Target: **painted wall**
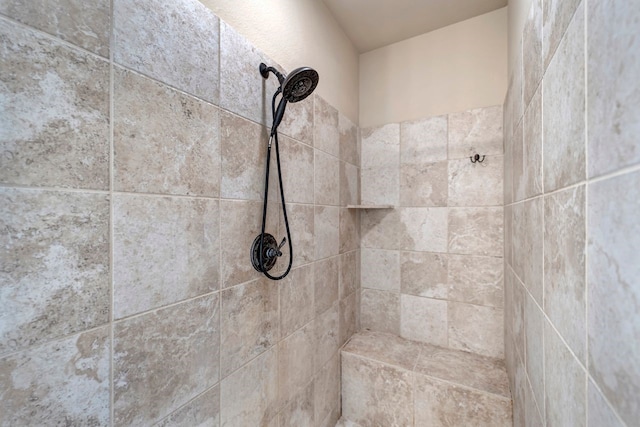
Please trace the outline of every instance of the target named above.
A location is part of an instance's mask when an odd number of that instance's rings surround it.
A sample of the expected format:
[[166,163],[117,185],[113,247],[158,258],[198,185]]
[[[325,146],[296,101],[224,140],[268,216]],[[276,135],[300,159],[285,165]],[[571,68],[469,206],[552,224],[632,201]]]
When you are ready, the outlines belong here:
[[365,127],[416,119],[472,109],[502,104],[507,88],[507,7],[493,12],[360,55],[360,126]]
[[223,20],[231,25],[254,45],[287,70],[293,69],[303,65],[315,68],[320,73],[320,84],[315,91],[356,124],[358,119],[358,52],[322,1],[316,0],[288,0],[266,1],[244,0],[200,0]]

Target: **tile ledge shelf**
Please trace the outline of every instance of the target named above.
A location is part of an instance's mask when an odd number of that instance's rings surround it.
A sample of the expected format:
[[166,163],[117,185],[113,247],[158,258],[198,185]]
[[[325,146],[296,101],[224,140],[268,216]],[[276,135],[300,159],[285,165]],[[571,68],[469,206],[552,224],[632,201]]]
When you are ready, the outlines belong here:
[[346,205],[347,209],[393,209],[396,207],[393,205],[381,205],[365,204],[363,205],[359,204],[357,205]]

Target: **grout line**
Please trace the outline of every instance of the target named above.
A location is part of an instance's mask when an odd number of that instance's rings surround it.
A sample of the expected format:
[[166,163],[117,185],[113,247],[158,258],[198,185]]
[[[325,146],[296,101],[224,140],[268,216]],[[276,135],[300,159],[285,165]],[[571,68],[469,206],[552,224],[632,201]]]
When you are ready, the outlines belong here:
[[[184,303],[189,303],[201,298],[203,299],[214,295],[223,291],[221,290],[217,290],[187,298],[164,305],[156,307],[140,312],[139,312],[115,319],[115,312],[113,322],[114,326],[123,322],[142,317],[152,314],[156,314],[160,311],[174,307],[180,305]],[[243,284],[250,283],[247,282]]]
[[583,61],[585,73],[584,76],[584,87],[585,91],[584,98],[584,104],[585,108],[584,115],[585,130],[584,143],[585,167],[585,175],[586,181],[584,193],[584,247],[584,296],[585,312],[584,316],[585,336],[585,367],[586,371],[585,382],[585,425],[589,425],[589,321],[589,294],[588,271],[588,248],[589,244],[588,221],[588,209],[589,177],[589,145],[588,96],[589,87],[588,80],[588,48],[587,41],[588,27],[587,0],[583,0],[582,4],[584,9],[584,56]]
[[7,183],[0,183],[0,188],[13,189],[17,190],[38,191],[43,191],[73,193],[93,194],[104,195],[109,196],[111,193],[109,189],[103,190],[83,189],[79,189],[62,187],[30,186],[26,185]]
[[109,249],[109,267],[110,311],[109,325],[110,339],[110,381],[109,385],[110,395],[110,425],[115,426],[115,369],[114,365],[115,351],[115,337],[114,326],[115,306],[114,259],[115,255],[114,246],[114,237],[115,233],[114,226],[114,197],[113,197],[115,177],[115,151],[114,136],[115,104],[114,59],[115,42],[114,25],[115,21],[114,12],[114,0],[110,0],[109,11],[110,22],[109,35]]
[[[225,254],[222,249],[222,213],[221,198],[218,201],[218,265],[218,288],[219,292],[218,303],[218,350],[218,365],[217,369],[219,390],[218,395],[218,412],[217,417],[218,425],[221,425],[221,416],[223,408],[222,403],[222,311],[223,267],[223,258]],[[218,113],[217,118],[218,148],[219,163],[218,190],[218,195],[221,196],[222,190],[223,165],[222,134],[222,114]],[[218,66],[217,70],[218,92],[218,104],[221,104],[221,59],[222,20],[218,19],[218,47],[217,52]],[[219,111],[223,111],[219,106]]]

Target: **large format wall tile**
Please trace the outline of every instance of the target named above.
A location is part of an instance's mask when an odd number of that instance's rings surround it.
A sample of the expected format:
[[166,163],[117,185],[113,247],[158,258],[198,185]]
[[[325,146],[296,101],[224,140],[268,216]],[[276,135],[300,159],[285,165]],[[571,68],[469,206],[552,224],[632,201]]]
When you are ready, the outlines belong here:
[[2,307],[0,318],[0,354],[14,351],[58,337],[96,327],[109,321],[109,255],[108,226],[109,207],[106,195],[15,189],[2,188],[0,193],[0,257],[2,264],[0,275]]
[[503,207],[496,207],[494,208],[455,208],[449,209],[448,229],[448,247],[450,253],[495,256],[503,256]]
[[544,241],[543,218],[543,198],[537,198],[513,206],[513,245],[514,270],[527,289],[537,301],[539,305],[543,305],[543,279],[544,275],[543,264],[543,245]]
[[[526,338],[524,359],[526,360],[526,370],[531,388],[539,407],[544,408],[545,391],[544,390],[544,339],[543,341],[545,319],[544,314],[532,298],[526,295],[524,319],[525,335]],[[527,391],[525,391],[525,396],[527,395]]]
[[278,320],[279,316],[278,303],[278,282],[273,281],[263,278],[222,291],[221,300],[221,335],[220,339],[221,353],[220,361],[221,365],[221,374],[223,378],[276,343],[279,335],[278,330]]
[[[448,291],[448,258],[445,254],[440,254],[416,252],[400,252],[400,288],[402,293],[417,296],[433,298],[447,299]],[[363,263],[363,278],[365,272]],[[365,282],[363,279],[363,287]]]
[[314,380],[314,413],[315,425],[321,427],[334,427],[337,421],[336,410],[340,411],[341,374],[340,355],[338,352],[327,362],[323,368],[318,371]]
[[280,337],[285,337],[306,324],[312,320],[315,314],[314,303],[314,285],[313,266],[309,265],[293,269],[286,278],[279,282]]
[[608,426],[609,427],[623,427],[622,422],[617,417],[609,405],[605,400],[591,380],[589,380],[588,385],[588,427]]
[[401,295],[400,335],[404,338],[415,341],[425,342],[440,346],[446,346],[448,342],[447,339],[447,301],[427,298],[418,297],[410,295]]
[[15,353],[0,360],[0,388],[1,392],[0,407],[0,426],[53,425],[108,426],[110,418],[110,404],[109,379],[110,373],[109,352],[109,327],[102,327],[22,352]]
[[426,163],[435,163],[447,159],[447,116],[438,116],[420,120],[403,122],[400,125],[400,157],[403,165],[412,165],[416,166]]
[[173,413],[157,424],[157,427],[191,427],[196,426],[219,427],[220,401],[220,390],[218,385],[215,386]]
[[503,259],[495,257],[483,257],[451,254],[448,258],[448,300],[495,307],[503,307]]
[[447,161],[440,161],[442,162],[423,164],[401,163],[400,176],[400,205],[405,206],[447,206],[448,195],[447,172]]
[[494,106],[496,107],[481,108],[458,113],[449,114],[448,121],[448,159],[467,158],[477,153],[481,155],[503,155],[503,135],[502,122],[503,111],[502,106]]
[[314,425],[314,382],[310,382],[303,390],[298,392],[288,403],[283,404],[282,409],[278,416],[279,427],[289,427],[310,426]]
[[314,185],[315,203],[322,205],[331,205],[336,206],[340,204],[340,162],[338,158],[315,149],[314,162]]
[[447,208],[402,208],[400,211],[400,228],[402,232],[400,235],[401,240],[399,249],[406,250],[440,252],[446,252],[447,242]]
[[524,25],[522,45],[523,53],[523,100],[525,109],[529,104],[542,78],[544,71],[542,44],[543,15],[542,6],[542,0],[532,0],[526,21]]
[[400,294],[393,292],[384,291],[369,289],[363,289],[361,297],[361,325],[363,329],[370,329],[376,331],[400,334]]
[[320,260],[335,255],[339,255],[339,234],[340,212],[340,208],[336,207],[322,206],[316,206],[314,220],[315,246],[315,259]]
[[314,361],[315,371],[320,370],[335,354],[339,348],[340,335],[339,330],[339,304],[334,304],[331,308],[316,317],[313,326],[315,330],[316,349],[313,356]]
[[207,101],[217,104],[219,99],[219,20],[212,12],[199,2],[184,0],[172,2],[164,2],[160,0],[114,0],[113,4],[114,61]]
[[542,159],[543,155],[542,134],[542,87],[540,86],[533,97],[525,113],[523,124],[523,137],[526,142],[523,146],[522,151],[522,158],[517,161],[522,164],[522,176],[518,183],[515,196],[516,200],[521,200],[535,196],[542,193]]
[[344,253],[356,250],[359,246],[360,240],[359,212],[357,210],[345,208],[340,208],[339,215],[339,253]]
[[311,323],[295,332],[291,335],[281,341],[278,345],[278,383],[280,404],[286,404],[295,398],[297,394],[309,381],[314,372],[314,354],[316,351],[315,334],[314,325]]
[[[293,249],[293,267],[303,265],[313,261],[315,257],[314,222],[314,205],[309,205],[287,204],[286,207],[290,230]],[[286,243],[281,250],[283,254],[276,265],[276,270],[284,272],[289,261],[289,247]],[[279,219],[279,223],[278,244],[286,235],[286,229],[282,212],[278,213]],[[284,197],[288,197],[286,192]]]
[[[288,103],[286,107],[286,112],[278,129],[279,133],[286,135],[309,146],[313,146],[313,128],[314,106],[313,97],[309,97],[304,100],[294,103]],[[268,113],[268,117],[271,117],[271,109],[269,106]],[[269,78],[273,79],[273,75]]]
[[78,46],[84,48],[104,57],[109,57],[110,15],[110,2],[106,0],[42,0],[26,2],[18,0],[1,0],[0,5],[0,13],[10,17],[28,25],[46,32]]
[[361,286],[365,288],[392,291],[399,291],[400,287],[400,253],[396,251],[363,248],[361,251],[361,265],[362,269],[361,278]]
[[359,204],[360,198],[360,169],[350,163],[342,161],[340,163],[340,174],[339,178],[340,182],[340,205],[343,206]]
[[[279,137],[283,184],[286,200],[287,202],[300,203],[314,203],[314,156],[313,149],[305,145],[286,137]],[[275,150],[272,150],[271,169],[274,179],[277,175],[277,169],[275,155]],[[279,196],[279,186],[275,184],[269,188],[272,193]],[[264,152],[266,144],[258,143],[259,149]],[[263,160],[262,167],[256,168],[264,172],[266,160]],[[233,144],[230,144],[230,149],[232,149]],[[261,180],[264,182],[264,175]],[[254,140],[254,145],[258,142]]]
[[360,257],[358,251],[353,251],[343,254],[341,254],[339,263],[340,269],[339,285],[340,289],[339,293],[341,299],[353,293],[360,288],[361,285],[358,273],[360,266]]
[[357,332],[357,309],[356,305],[357,303],[356,294],[352,293],[347,297],[340,300],[340,312],[339,327],[340,335],[339,346],[342,346],[353,334]]
[[340,134],[340,159],[353,165],[358,166],[360,165],[360,158],[358,150],[358,127],[341,113],[339,113],[338,126]]
[[121,191],[167,194],[196,195],[218,197],[220,188],[220,164],[219,113],[216,107],[129,71],[116,67],[114,74],[114,96],[115,108],[114,117],[115,189]]
[[315,312],[318,314],[324,312],[334,304],[339,298],[339,257],[332,257],[313,264],[314,284],[314,300]]
[[637,137],[639,129],[637,112],[640,107],[640,94],[637,77],[640,72],[640,39],[637,34],[638,18],[640,14],[640,3],[632,1],[618,0],[608,1],[589,1],[587,5],[588,24],[587,24],[588,126],[589,176],[595,176],[640,162],[640,150]]
[[[543,83],[544,94],[543,98],[544,186],[545,191],[552,191],[578,182],[585,179],[585,95],[584,12],[584,2],[578,9],[547,70]],[[557,1],[553,3],[571,4],[573,1]]]
[[492,357],[504,358],[503,313],[502,309],[448,301],[448,333],[449,347]]
[[315,148],[319,149],[336,157],[340,157],[340,142],[339,115],[338,111],[318,95],[314,95],[314,139],[313,144]]
[[219,289],[219,209],[217,200],[123,195],[115,195],[113,209],[113,245],[114,269],[113,273],[114,317],[120,318],[214,291]]
[[361,203],[366,204],[386,204],[397,205],[399,201],[400,163],[400,126],[396,124],[390,124],[379,127],[362,130],[361,177]]
[[466,206],[470,207],[489,206],[503,206],[503,156],[491,156],[485,158],[482,163],[473,163],[467,158],[456,160],[449,160],[448,165],[448,206]]
[[637,257],[640,252],[640,224],[637,220],[640,196],[640,172],[636,172],[589,185],[588,198],[588,309],[589,369],[592,376],[607,399],[625,422],[633,425],[640,417],[640,408],[637,397],[640,393],[640,365],[631,361],[640,360],[640,347],[637,340],[640,335],[640,319],[639,312],[640,290],[638,279],[640,275],[640,264]]
[[219,298],[217,293],[141,316],[119,322],[114,325],[114,358],[113,363],[114,391],[114,423],[118,425],[144,425],[159,420],[215,384],[219,379]]
[[562,40],[573,16],[581,13],[576,10],[581,0],[545,0],[543,6],[543,46],[544,68],[548,67]]
[[1,19],[0,24],[0,40],[3,50],[0,60],[0,79],[3,83],[0,111],[0,183],[32,186],[68,187],[104,190],[109,189],[109,63],[84,52],[70,48],[59,42]]

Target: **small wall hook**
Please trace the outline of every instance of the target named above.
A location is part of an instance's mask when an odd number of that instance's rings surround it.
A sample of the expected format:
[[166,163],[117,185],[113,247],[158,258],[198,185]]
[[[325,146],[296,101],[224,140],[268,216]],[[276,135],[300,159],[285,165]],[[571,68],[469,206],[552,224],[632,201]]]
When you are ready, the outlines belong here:
[[480,160],[480,156],[479,154],[475,154],[475,155],[470,157],[471,162],[474,163],[478,162],[482,163],[484,160],[486,156],[484,154]]

